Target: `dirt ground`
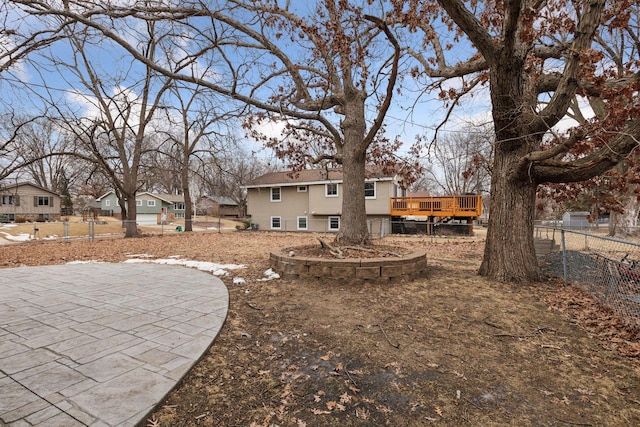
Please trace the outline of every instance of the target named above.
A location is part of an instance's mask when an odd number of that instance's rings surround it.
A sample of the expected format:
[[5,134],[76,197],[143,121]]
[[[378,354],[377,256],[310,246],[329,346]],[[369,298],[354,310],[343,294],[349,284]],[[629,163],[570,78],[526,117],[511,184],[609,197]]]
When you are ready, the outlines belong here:
[[415,237],[385,238],[383,244],[426,249],[430,268],[427,278],[383,285],[345,283],[336,281],[260,280],[268,268],[269,250],[317,242],[313,235],[246,232],[182,234],[140,238],[99,240],[95,242],[34,242],[0,247],[0,266],[59,264],[75,260],[124,261],[128,254],[148,254],[157,257],[179,256],[186,259],[245,264],[247,268],[234,273],[247,281],[234,285],[232,276],[222,277],[231,294],[227,322],[209,351],[146,422],[146,426],[384,426],[462,425],[485,426],[640,426],[640,345],[638,332],[624,326],[612,315],[574,287],[563,287],[557,279],[529,286],[498,283],[476,276],[484,244],[480,238],[430,239]]

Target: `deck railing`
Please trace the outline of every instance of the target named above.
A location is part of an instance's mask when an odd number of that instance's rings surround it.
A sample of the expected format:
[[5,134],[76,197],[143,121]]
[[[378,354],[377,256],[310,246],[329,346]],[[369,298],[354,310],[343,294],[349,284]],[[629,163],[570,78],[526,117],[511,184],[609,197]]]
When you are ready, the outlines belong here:
[[482,216],[482,196],[476,195],[470,196],[446,196],[424,197],[394,197],[390,199],[391,206],[390,208],[391,216],[407,216],[411,215],[416,216],[453,217],[465,217],[469,218]]

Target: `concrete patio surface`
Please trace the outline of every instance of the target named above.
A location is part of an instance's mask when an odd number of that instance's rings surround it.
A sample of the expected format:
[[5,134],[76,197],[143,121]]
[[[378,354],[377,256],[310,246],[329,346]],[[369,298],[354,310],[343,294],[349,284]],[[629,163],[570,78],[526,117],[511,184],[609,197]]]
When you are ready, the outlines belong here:
[[152,264],[89,263],[0,269],[0,426],[133,426],[141,422],[178,382],[210,346],[223,325],[228,309],[228,292],[222,281],[209,273],[183,267]]

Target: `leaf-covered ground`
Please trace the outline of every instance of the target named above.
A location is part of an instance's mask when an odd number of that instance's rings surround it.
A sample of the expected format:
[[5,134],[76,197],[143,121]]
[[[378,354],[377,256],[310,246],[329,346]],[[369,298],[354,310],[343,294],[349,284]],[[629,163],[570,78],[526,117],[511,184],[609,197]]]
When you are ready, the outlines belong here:
[[145,254],[160,257],[177,256],[192,260],[246,264],[246,269],[232,272],[247,282],[234,284],[232,276],[222,277],[231,292],[228,319],[212,347],[169,397],[147,420],[147,425],[170,426],[326,426],[519,425],[559,426],[566,425],[629,426],[640,425],[640,374],[638,334],[577,289],[561,287],[556,279],[526,287],[493,282],[475,275],[484,249],[481,239],[463,238],[451,241],[413,237],[384,239],[384,244],[426,249],[431,267],[427,278],[384,285],[346,283],[338,281],[261,280],[268,265],[269,250],[316,243],[315,236],[258,232],[177,234],[168,236],[61,243],[43,241],[0,247],[0,266],[57,264],[77,260],[123,261],[131,254]]

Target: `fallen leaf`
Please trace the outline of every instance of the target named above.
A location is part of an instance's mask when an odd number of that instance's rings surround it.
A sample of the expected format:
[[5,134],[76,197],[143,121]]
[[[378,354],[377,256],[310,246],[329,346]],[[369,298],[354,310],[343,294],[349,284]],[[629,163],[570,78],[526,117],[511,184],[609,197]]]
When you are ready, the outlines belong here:
[[335,408],[337,404],[338,403],[334,401],[330,401],[326,403],[327,408],[330,410],[336,409]]
[[352,399],[352,396],[351,396],[346,392],[340,396],[340,402],[343,403],[350,403]]
[[361,408],[356,408],[355,414],[356,412],[356,417],[363,420],[368,420],[370,416],[370,415],[369,411],[364,408],[360,407]]
[[435,407],[434,410],[438,415],[442,417],[443,416],[443,412],[440,407]]

